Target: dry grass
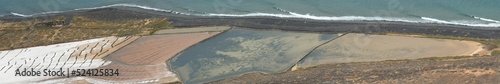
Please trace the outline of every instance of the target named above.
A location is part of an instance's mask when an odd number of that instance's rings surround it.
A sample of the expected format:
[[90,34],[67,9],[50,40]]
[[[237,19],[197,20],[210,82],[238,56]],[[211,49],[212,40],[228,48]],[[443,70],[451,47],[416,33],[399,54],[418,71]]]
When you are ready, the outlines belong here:
[[50,19],[37,19],[17,21],[0,21],[0,45],[0,50],[14,49],[45,45],[59,43],[76,41],[95,38],[111,36],[143,35],[149,35],[158,30],[162,29],[173,28],[170,24],[166,18],[152,18],[133,20],[117,20],[113,21],[97,20],[89,19],[85,17],[81,16],[73,16],[71,20],[69,25],[63,26],[60,25],[54,26],[41,25],[39,24],[53,22],[62,21],[66,18],[63,16],[57,16]]

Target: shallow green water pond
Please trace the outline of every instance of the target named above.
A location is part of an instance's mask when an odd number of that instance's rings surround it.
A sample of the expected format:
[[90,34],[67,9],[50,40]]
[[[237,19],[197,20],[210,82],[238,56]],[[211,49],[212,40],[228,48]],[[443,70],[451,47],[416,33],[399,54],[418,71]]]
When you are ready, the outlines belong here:
[[286,71],[317,46],[338,36],[337,34],[328,34],[306,33],[279,31],[264,31],[248,29],[243,29],[235,28],[197,44],[187,49],[168,61],[168,62],[171,67],[180,77],[186,84],[200,83],[207,82],[230,77],[250,72],[258,71],[268,73],[277,73]]

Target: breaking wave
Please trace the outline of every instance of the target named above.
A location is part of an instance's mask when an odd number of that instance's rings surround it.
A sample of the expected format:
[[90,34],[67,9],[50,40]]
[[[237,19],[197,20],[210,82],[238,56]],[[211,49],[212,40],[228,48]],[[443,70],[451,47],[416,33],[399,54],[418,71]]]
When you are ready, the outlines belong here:
[[491,22],[500,23],[500,21],[495,20],[491,19],[478,17],[474,16],[471,16],[474,18],[485,21]]
[[[144,9],[149,10],[165,12],[169,13],[180,14],[184,14],[186,13],[184,13],[176,12],[171,10],[167,10],[156,8],[146,6],[142,6],[133,4],[115,4],[111,5],[97,7],[87,8],[82,8],[70,10],[67,11],[72,11],[85,10],[89,10],[105,8],[114,7],[132,7]],[[38,15],[49,14],[58,13],[67,12],[65,11],[51,11],[49,12],[44,12],[32,14],[26,15],[28,14],[23,14],[19,13],[11,12],[11,16],[12,15],[23,17],[30,17]],[[187,15],[188,15],[190,14],[186,14]]]
[[449,21],[441,20],[433,18],[425,17],[421,17],[421,19],[422,19],[434,22],[435,23],[449,24],[458,25],[472,26],[483,27],[500,27],[500,23],[497,22],[493,23],[480,23],[472,24],[472,22],[466,23],[462,21],[458,22],[460,21]]
[[31,17],[33,15],[28,15],[17,13],[11,12],[12,15],[24,17]]
[[301,14],[293,12],[288,11],[280,8],[274,7],[276,9],[282,12],[285,12],[289,14],[281,14],[263,13],[259,13],[239,14],[213,14],[215,13],[201,15],[204,16],[216,16],[237,17],[246,17],[265,16],[270,17],[291,18],[301,18],[305,19],[322,20],[334,20],[355,21],[396,21],[400,22],[421,23],[435,23],[446,24],[459,25],[468,26],[487,27],[500,27],[500,22],[490,19],[475,17],[473,18],[478,18],[481,20],[491,22],[496,22],[494,23],[464,23],[464,21],[459,22],[457,21],[446,21],[428,17],[414,18],[391,17],[376,17],[356,16],[338,16],[334,17],[330,16],[316,16],[308,14]]
[[[303,14],[287,11],[287,10],[276,7],[273,8],[276,9],[282,12],[285,12],[285,14],[266,13],[259,13],[237,14],[228,14],[206,13],[195,14],[176,12],[176,11],[157,8],[132,4],[114,4],[112,5],[102,6],[98,7],[86,8],[82,8],[71,10],[69,11],[84,10],[88,10],[104,8],[113,7],[132,7],[144,9],[148,10],[159,11],[168,13],[188,15],[204,16],[208,16],[231,17],[268,17],[291,18],[299,18],[303,19],[322,20],[334,20],[357,21],[395,21],[399,22],[422,23],[435,23],[444,24],[461,25],[465,26],[488,27],[500,27],[500,21],[485,18],[477,17],[472,17],[480,20],[489,22],[491,23],[472,23],[473,21],[469,23],[462,21],[461,22],[455,21],[450,21],[440,20],[435,18],[425,17],[415,18],[393,17],[379,17],[373,16],[375,17],[359,16],[317,16],[309,14]],[[51,12],[45,12],[33,14],[29,15],[11,12],[12,16],[13,15],[24,17],[31,17],[39,14],[60,13],[63,11],[53,11]],[[196,11],[194,10],[187,10],[190,11]]]

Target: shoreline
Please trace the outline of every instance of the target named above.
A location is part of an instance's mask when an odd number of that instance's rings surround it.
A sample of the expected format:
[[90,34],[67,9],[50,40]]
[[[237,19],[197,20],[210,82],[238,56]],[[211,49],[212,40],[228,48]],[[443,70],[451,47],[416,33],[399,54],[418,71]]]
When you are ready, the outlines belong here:
[[22,17],[8,16],[0,17],[0,20],[9,21],[14,21],[38,18],[49,18],[62,15],[67,16],[79,15],[90,16],[95,19],[114,20],[139,19],[159,17],[168,18],[172,25],[177,28],[187,27],[210,26],[230,26],[260,29],[295,31],[308,32],[331,33],[368,33],[366,34],[377,33],[395,32],[406,33],[413,33],[430,34],[465,37],[492,39],[498,39],[500,35],[500,28],[490,27],[478,27],[446,24],[430,23],[412,23],[406,22],[384,21],[334,21],[318,20],[295,18],[264,17],[230,17],[200,16],[176,14],[172,13],[129,7],[108,7],[110,8],[105,8],[86,10],[79,10],[57,13],[42,15],[31,17]]

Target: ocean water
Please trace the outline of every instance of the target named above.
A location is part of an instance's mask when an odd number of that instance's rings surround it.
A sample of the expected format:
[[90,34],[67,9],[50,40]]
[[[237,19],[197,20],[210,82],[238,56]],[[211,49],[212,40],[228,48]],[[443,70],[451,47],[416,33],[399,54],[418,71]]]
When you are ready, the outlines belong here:
[[286,18],[302,18],[318,20],[375,20],[394,21],[449,24],[488,27],[500,27],[500,0],[0,0],[0,15],[14,15],[27,17],[38,14],[60,12],[69,11],[77,9],[84,9],[100,7],[119,6],[139,7],[153,10],[178,12],[184,14],[206,16],[223,16],[234,17],[257,16],[270,16]]

